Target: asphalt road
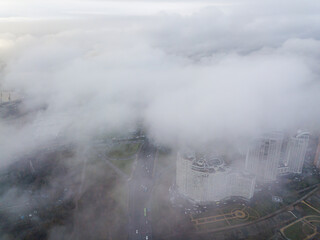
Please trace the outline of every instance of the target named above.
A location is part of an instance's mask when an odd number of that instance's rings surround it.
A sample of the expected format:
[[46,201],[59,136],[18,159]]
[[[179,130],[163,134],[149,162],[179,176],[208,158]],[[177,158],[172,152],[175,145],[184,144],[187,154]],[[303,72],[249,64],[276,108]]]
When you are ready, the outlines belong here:
[[129,213],[128,240],[152,240],[152,231],[150,213],[150,204],[151,192],[153,185],[153,173],[154,165],[156,154],[156,148],[146,140],[138,154],[138,158],[136,166],[131,179],[129,182],[129,201],[128,205],[129,209]]

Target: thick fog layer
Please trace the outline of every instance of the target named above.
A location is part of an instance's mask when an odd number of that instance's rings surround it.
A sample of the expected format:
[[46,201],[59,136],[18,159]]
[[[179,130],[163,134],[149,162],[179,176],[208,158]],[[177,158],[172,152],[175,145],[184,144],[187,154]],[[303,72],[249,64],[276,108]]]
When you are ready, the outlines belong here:
[[[28,110],[43,107],[43,111],[31,117],[20,127],[7,121],[0,121],[0,158],[2,162],[17,151],[23,151],[53,138],[62,133],[75,140],[90,138],[102,132],[111,133],[134,128],[136,122],[142,120],[152,138],[161,144],[202,143],[221,138],[231,138],[248,137],[272,129],[278,130],[304,128],[313,130],[320,121],[320,113],[318,106],[320,99],[319,70],[320,56],[319,1],[284,1],[279,2],[265,1],[254,2],[244,1],[235,3],[205,2],[198,3],[177,1],[175,7],[158,2],[144,13],[134,2],[124,3],[135,7],[130,12],[120,11],[121,7],[115,8],[114,14],[107,12],[109,2],[99,1],[95,2],[73,1],[63,6],[57,2],[52,9],[45,8],[38,2],[34,2],[33,17],[16,2],[3,1],[0,22],[0,40],[1,88],[17,90],[24,98],[24,107]],[[190,4],[195,4],[191,10]]]

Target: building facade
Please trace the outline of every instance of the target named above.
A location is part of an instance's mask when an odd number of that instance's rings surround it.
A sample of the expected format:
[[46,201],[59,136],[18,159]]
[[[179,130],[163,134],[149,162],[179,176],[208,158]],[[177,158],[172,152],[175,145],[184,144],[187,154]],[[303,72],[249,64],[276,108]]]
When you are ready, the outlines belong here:
[[20,99],[19,95],[16,92],[12,91],[4,91],[0,90],[0,104],[2,103],[6,103],[11,101],[15,101]]
[[278,175],[284,175],[288,173],[289,173],[289,167],[288,166],[284,166],[282,165],[278,167]]
[[254,194],[255,186],[255,176],[251,174],[242,172],[233,172],[227,175],[227,186],[228,196],[239,196],[248,199],[252,198]]
[[314,161],[314,165],[318,168],[320,168],[320,137],[319,140],[317,148],[315,157]]
[[255,184],[255,178],[253,175],[236,172],[232,172],[224,163],[222,159],[213,155],[194,154],[178,153],[176,173],[176,185],[179,193],[191,200],[198,203],[202,203],[214,201],[219,201],[227,197],[238,196],[249,199],[253,196]]
[[307,132],[298,132],[298,134],[293,137],[291,137],[288,143],[287,149],[285,157],[285,166],[289,166],[289,172],[294,173],[302,173],[302,170],[305,159],[307,149],[309,141],[309,135],[311,135]]
[[283,134],[279,132],[274,132],[272,133],[266,134],[261,137],[254,140],[250,146],[247,153],[245,165],[245,169],[250,173],[254,174],[259,180],[268,181],[272,181],[276,179],[278,173],[278,169],[280,158],[281,150],[283,139]]

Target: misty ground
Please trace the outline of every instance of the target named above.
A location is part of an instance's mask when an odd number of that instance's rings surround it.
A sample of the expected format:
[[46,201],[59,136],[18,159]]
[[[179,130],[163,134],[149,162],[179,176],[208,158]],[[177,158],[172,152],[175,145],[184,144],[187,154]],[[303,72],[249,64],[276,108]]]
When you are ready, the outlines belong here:
[[[79,146],[71,144],[62,144],[63,140],[59,145],[53,145],[48,148],[43,148],[23,156],[14,163],[1,170],[0,181],[0,195],[1,199],[0,212],[1,227],[0,236],[4,240],[19,239],[25,240],[34,239],[52,240],[63,239],[77,240],[88,239],[127,239],[127,213],[128,195],[127,180],[135,164],[136,154],[139,149],[140,143],[119,143],[103,146]],[[235,220],[230,224],[240,224],[267,215],[292,203],[312,190],[319,182],[319,173],[312,165],[310,160],[306,161],[302,176],[296,175],[285,176],[278,179],[276,183],[258,186],[258,191],[252,199],[248,202],[236,200],[236,202],[228,201],[222,202],[220,207],[208,206],[207,210],[199,214],[191,214],[185,210],[194,207],[184,200],[172,200],[172,188],[175,182],[176,152],[167,148],[160,148],[155,165],[155,176],[151,202],[151,215],[153,234],[153,239],[201,239],[205,240],[258,239],[279,239],[276,231],[278,224],[291,221],[292,215],[285,212],[260,223],[243,228],[236,228],[230,231],[200,234],[193,224],[190,217],[203,217],[218,214],[226,213],[243,204],[247,204],[251,216],[247,221]],[[282,203],[273,203],[270,198],[274,195],[284,198]],[[106,162],[111,162],[122,171],[123,175],[112,169]],[[221,223],[200,230],[205,231],[219,227],[228,226]],[[302,217],[305,213],[298,204],[295,208],[298,214],[300,210]],[[311,203],[318,207],[317,198],[310,198]],[[311,150],[309,159],[313,159],[315,153]],[[318,141],[315,139],[310,143]]]
[[126,239],[124,232],[126,228],[126,183],[116,175],[103,161],[93,154],[84,162],[77,162],[75,150],[71,147],[63,150],[57,149],[51,151],[37,152],[1,171],[1,187],[0,194],[1,200],[0,211],[1,225],[0,238],[8,240],[15,239]]

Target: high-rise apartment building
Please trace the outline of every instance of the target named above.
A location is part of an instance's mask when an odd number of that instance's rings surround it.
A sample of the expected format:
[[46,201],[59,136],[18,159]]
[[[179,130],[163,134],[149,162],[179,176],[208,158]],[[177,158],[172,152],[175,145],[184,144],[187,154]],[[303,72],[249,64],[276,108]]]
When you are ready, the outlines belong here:
[[272,133],[266,134],[261,137],[254,140],[250,146],[247,153],[245,167],[247,171],[255,175],[259,180],[268,181],[272,181],[276,179],[277,175],[280,158],[281,148],[283,140],[283,134],[280,132],[274,132]]
[[234,196],[238,196],[250,199],[253,196],[255,183],[255,178],[253,175],[236,172],[232,172],[229,167],[225,166],[224,161],[220,158],[214,155],[192,154],[185,153],[181,154],[179,153],[177,158],[176,181],[176,185],[179,193],[195,202],[202,203],[213,201],[218,201],[224,198]]
[[289,166],[289,172],[296,173],[302,173],[302,170],[308,145],[309,141],[309,133],[300,131],[293,137],[291,137],[288,143],[285,158],[285,162],[284,160],[285,166]]
[[320,137],[319,140],[317,148],[315,157],[314,161],[314,165],[318,168],[320,168]]

